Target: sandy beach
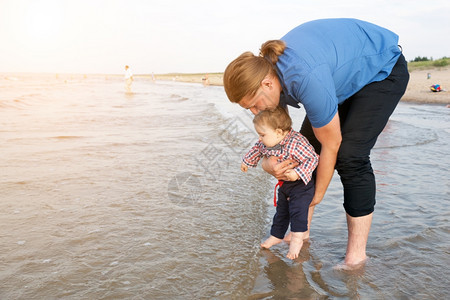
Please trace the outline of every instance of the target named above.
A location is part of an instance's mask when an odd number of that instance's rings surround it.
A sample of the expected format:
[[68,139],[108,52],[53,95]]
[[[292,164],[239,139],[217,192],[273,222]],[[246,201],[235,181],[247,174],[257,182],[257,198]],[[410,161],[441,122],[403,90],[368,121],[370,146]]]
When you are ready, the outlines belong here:
[[[423,103],[450,104],[450,68],[440,68],[442,69],[415,70],[410,73],[410,80],[405,94],[401,100],[404,101]],[[434,84],[440,84],[445,91],[437,92],[432,92],[429,87]],[[428,80],[428,74],[430,74],[430,78]]]
[[[450,68],[446,67],[447,68],[440,68],[424,70],[414,70],[410,72],[410,81],[406,92],[401,101],[410,102],[443,104],[445,105],[450,104]],[[168,74],[164,75],[156,75],[156,80],[168,80],[184,82],[201,83],[205,83],[205,74]],[[208,76],[209,85],[223,85],[223,73],[210,73]],[[439,92],[432,92],[429,87],[434,84],[440,84],[445,91]],[[429,79],[427,73],[431,74]]]
[[173,74],[163,74],[155,75],[155,80],[172,81],[186,82],[193,83],[198,83],[217,86],[223,86],[223,73],[208,73],[208,79],[206,82],[206,73],[191,74],[187,73],[175,73]]

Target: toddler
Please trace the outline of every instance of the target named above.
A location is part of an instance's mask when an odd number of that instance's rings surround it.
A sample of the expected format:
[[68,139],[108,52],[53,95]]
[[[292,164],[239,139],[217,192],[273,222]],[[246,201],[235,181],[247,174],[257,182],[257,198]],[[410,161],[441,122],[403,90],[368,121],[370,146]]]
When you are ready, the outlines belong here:
[[262,156],[277,156],[280,162],[290,158],[300,164],[294,169],[287,170],[285,174],[290,181],[279,181],[275,187],[275,191],[279,185],[278,201],[274,198],[276,209],[271,230],[271,236],[260,245],[264,248],[268,248],[283,241],[284,236],[290,224],[291,227],[291,240],[287,257],[291,259],[297,258],[303,244],[303,239],[307,238],[306,233],[308,229],[308,209],[315,192],[313,173],[318,163],[319,158],[313,147],[305,137],[292,129],[292,121],[286,110],[280,106],[274,109],[262,111],[255,116],[253,121],[255,129],[259,136],[259,140],[244,157],[241,166],[242,172],[247,172],[248,167],[256,167]]

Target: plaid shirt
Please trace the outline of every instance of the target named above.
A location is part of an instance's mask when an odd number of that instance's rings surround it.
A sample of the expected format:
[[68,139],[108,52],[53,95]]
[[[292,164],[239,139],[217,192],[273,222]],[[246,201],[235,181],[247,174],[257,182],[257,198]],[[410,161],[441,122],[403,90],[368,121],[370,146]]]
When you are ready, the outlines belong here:
[[243,158],[243,163],[250,167],[256,167],[262,156],[275,156],[279,157],[279,162],[289,159],[294,160],[300,164],[293,170],[296,172],[306,185],[311,180],[312,174],[318,164],[319,156],[315,151],[313,147],[303,135],[291,129],[290,131],[283,139],[280,143],[273,147],[266,147],[262,142],[258,141]]

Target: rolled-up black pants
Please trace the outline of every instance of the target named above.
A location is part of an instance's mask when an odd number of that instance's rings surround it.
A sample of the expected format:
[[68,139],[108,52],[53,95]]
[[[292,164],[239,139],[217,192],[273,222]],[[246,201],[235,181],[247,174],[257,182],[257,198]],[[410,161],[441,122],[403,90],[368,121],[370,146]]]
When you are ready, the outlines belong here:
[[[409,78],[405,57],[401,55],[389,76],[384,80],[368,84],[355,94],[339,105],[338,111],[340,119],[342,138],[342,142],[337,156],[336,169],[340,176],[344,191],[344,209],[352,217],[366,216],[374,211],[376,187],[375,178],[369,157],[378,137],[384,128],[405,91]],[[306,116],[300,131],[310,142],[314,147],[317,153],[320,153],[321,145],[315,137],[310,122]]]

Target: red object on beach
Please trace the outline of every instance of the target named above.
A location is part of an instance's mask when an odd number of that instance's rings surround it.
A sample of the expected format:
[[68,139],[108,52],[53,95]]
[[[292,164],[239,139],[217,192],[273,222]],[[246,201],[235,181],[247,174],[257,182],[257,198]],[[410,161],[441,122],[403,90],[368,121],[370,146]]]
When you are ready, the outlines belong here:
[[277,184],[275,185],[274,194],[274,205],[276,208],[277,204],[276,193],[277,187],[281,187],[283,185],[284,181],[280,180],[279,180]]
[[439,84],[435,84],[431,86],[430,87],[431,91],[436,92],[440,92],[442,90],[440,85]]

